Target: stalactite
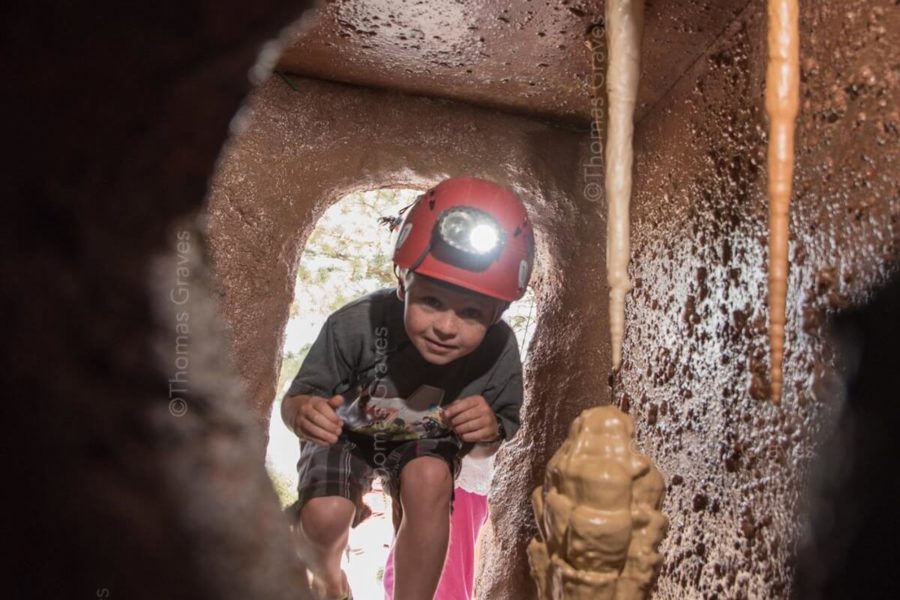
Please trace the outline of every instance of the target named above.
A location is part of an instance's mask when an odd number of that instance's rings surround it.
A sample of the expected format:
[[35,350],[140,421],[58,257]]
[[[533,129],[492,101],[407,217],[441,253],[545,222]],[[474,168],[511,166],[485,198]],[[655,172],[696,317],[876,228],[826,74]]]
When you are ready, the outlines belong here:
[[608,208],[607,241],[607,273],[610,290],[610,327],[613,369],[621,364],[622,342],[624,331],[624,299],[633,286],[628,274],[628,265],[630,253],[630,223],[629,208],[632,184],[633,148],[633,118],[639,78],[641,36],[643,25],[643,0],[608,0],[606,4],[606,23],[609,54],[607,74],[607,90],[609,117],[606,150],[606,172],[605,185]]
[[789,213],[793,170],[795,122],[799,105],[799,52],[798,7],[796,0],[768,0],[768,62],[766,78],[766,108],[769,118],[768,163],[769,221],[769,332],[771,359],[771,397],[775,403],[780,403],[783,377],[782,370],[785,338],[786,307],[788,263]]

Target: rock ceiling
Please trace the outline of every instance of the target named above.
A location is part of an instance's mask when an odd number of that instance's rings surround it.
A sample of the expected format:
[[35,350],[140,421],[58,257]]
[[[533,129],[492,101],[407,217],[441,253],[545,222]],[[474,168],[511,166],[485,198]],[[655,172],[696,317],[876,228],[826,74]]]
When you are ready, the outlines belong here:
[[[591,55],[585,44],[587,32],[594,23],[602,22],[603,3],[599,1],[558,1],[334,0],[323,3],[319,20],[285,51],[277,67],[284,72],[366,86],[394,89],[412,94],[453,99],[578,125],[590,122]],[[749,0],[647,0],[642,75],[636,118],[640,119],[708,49],[747,4]]]

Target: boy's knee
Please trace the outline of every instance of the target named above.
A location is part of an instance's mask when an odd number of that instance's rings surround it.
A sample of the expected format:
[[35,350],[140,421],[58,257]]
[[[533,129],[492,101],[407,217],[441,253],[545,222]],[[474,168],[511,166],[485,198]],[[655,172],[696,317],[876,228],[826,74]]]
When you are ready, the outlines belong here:
[[405,465],[401,473],[401,485],[400,489],[401,501],[405,504],[412,502],[423,502],[433,506],[439,503],[445,502],[449,505],[453,481],[448,465],[444,460],[434,457],[425,456],[414,459]]
[[301,509],[299,519],[299,525],[304,537],[311,542],[318,545],[332,545],[348,532],[355,512],[355,505],[349,500],[342,497],[320,497],[310,499]]

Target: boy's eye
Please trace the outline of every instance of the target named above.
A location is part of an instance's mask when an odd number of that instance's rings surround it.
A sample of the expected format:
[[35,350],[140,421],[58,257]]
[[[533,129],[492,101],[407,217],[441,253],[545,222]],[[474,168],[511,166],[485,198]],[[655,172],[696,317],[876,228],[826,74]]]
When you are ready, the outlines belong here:
[[467,308],[462,311],[461,316],[467,319],[476,319],[474,320],[480,319],[483,313],[480,309],[474,308]]
[[441,304],[440,300],[432,296],[425,296],[421,298],[421,302],[427,305],[435,308],[440,306]]

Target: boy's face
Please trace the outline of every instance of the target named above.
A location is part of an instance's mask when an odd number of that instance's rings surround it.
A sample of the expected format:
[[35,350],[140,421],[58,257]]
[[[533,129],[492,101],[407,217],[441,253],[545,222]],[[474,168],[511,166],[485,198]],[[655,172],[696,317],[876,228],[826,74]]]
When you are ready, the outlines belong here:
[[435,365],[445,365],[474,351],[480,345],[493,321],[499,302],[491,298],[414,273],[407,281],[405,293],[405,327],[408,337],[425,360]]

